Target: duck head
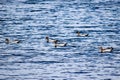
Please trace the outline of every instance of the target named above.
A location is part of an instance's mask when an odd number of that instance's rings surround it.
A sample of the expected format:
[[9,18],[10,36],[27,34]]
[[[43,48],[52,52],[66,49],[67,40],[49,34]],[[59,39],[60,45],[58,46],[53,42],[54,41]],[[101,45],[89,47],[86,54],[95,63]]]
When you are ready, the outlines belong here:
[[78,34],[80,34],[80,32],[78,31],[75,32]]
[[46,36],[46,41],[49,42],[49,38],[50,37]]
[[8,45],[10,42],[8,38],[6,38],[5,41]]
[[80,32],[78,31],[76,31],[77,36],[80,36]]

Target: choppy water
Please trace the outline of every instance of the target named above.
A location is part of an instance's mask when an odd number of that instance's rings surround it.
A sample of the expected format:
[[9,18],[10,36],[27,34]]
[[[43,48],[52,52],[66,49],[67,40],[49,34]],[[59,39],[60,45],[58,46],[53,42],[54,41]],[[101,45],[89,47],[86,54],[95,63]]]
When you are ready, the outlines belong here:
[[[120,1],[118,0],[61,0],[1,0],[0,3],[0,80],[120,80]],[[54,48],[54,45],[51,43],[46,43],[45,37],[48,36],[54,39],[58,39],[62,42],[66,42],[69,44],[65,47]],[[106,47],[111,46],[114,48],[112,53],[106,53],[100,54],[98,48],[100,46]],[[5,38],[8,38],[12,40],[18,39],[22,42],[18,44],[5,44]],[[76,31],[80,31],[83,33],[87,33],[90,35],[87,37],[77,37],[75,33]]]

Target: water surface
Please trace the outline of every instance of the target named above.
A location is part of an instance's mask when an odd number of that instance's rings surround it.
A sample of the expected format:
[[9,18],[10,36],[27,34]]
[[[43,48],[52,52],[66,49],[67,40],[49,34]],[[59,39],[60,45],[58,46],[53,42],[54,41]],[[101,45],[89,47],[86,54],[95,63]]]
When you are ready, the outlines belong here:
[[[119,80],[120,78],[120,21],[120,0],[83,0],[85,1],[79,0],[2,0],[0,3],[0,80]],[[62,42],[67,42],[67,47],[60,47],[54,48],[54,44],[50,43],[46,43],[45,37],[48,36],[51,38],[60,40]],[[114,48],[112,53],[105,53],[101,54],[97,48],[101,46],[106,47],[110,46]],[[5,38],[8,38],[12,40],[18,39],[22,42],[18,44],[5,44]],[[90,35],[87,37],[77,37],[75,31],[80,31]]]

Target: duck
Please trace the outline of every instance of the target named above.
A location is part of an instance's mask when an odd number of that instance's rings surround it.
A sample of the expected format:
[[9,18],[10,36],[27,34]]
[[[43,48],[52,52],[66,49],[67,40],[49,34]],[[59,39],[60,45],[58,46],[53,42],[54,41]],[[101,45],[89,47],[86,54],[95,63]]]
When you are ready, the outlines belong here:
[[112,52],[113,48],[114,47],[106,47],[108,48],[98,47],[100,48],[100,52],[103,53],[108,52]]
[[13,43],[20,43],[20,40],[15,40],[11,41],[7,38],[6,37],[5,42],[6,44]]
[[49,42],[54,43],[59,40],[51,39],[47,36],[45,37],[47,38],[45,38],[48,44]]
[[56,48],[57,47],[60,46],[58,47],[63,47],[67,46],[67,43],[58,43],[58,41],[55,41],[54,43]]
[[89,35],[87,34],[82,34],[78,31],[76,32],[77,34],[77,36],[84,37]]

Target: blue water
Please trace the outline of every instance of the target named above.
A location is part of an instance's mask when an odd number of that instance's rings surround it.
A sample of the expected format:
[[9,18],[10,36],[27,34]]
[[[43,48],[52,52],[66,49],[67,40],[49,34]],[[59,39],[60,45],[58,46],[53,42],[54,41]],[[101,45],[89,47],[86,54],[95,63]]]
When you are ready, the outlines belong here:
[[[0,80],[120,80],[120,0],[1,0],[0,3]],[[62,42],[67,42],[67,47],[57,47],[56,49],[52,43],[46,43],[45,37],[48,36],[51,38],[60,40]],[[107,47],[111,46],[115,49],[110,53],[100,53],[98,47],[102,46]],[[22,42],[18,44],[5,44],[5,38],[8,38],[12,40],[18,39]],[[87,37],[77,37],[76,32],[77,30],[90,35]]]

